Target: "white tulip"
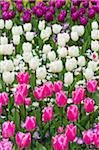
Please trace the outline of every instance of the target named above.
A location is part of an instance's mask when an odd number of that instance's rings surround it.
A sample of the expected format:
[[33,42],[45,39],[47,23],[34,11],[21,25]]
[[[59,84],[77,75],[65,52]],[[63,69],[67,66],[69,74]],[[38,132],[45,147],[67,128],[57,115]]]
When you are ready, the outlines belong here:
[[13,44],[6,44],[4,45],[0,45],[0,54],[5,55],[11,55],[13,51],[14,47],[13,48]]
[[45,44],[43,47],[43,53],[46,54],[47,54],[51,51],[52,47],[51,48],[50,44]]
[[91,50],[94,51],[99,51],[99,43],[96,39],[95,41],[91,41]]
[[55,25],[52,25],[53,33],[56,34],[60,33],[61,29],[62,31],[62,26],[57,24],[53,24]]
[[2,19],[0,19],[0,29],[1,31],[4,27],[4,20]]
[[27,52],[25,53],[30,52],[32,51],[32,44],[28,42],[24,42],[22,46],[23,52]]
[[77,32],[71,32],[71,39],[76,42],[77,40],[78,42],[79,37]]
[[1,35],[0,41],[1,45],[9,44],[8,43],[8,39],[5,35],[4,37],[2,36]]
[[3,81],[7,84],[12,84],[14,81],[15,75],[14,77],[14,72],[3,72]]
[[39,21],[39,25],[38,26],[39,30],[44,30],[45,28],[45,20],[41,21]]
[[30,52],[26,52],[24,53],[23,54],[23,58],[26,63],[30,63],[29,62],[33,57],[32,53]]
[[20,43],[20,35],[13,35],[13,41],[14,45],[19,45]]
[[72,46],[68,48],[68,52],[70,57],[75,57],[79,56],[79,50],[78,46]]
[[56,60],[52,62],[51,61],[50,67],[50,71],[53,73],[58,73],[62,71],[63,69],[63,65],[61,60]]
[[32,41],[34,37],[34,32],[26,32],[26,36],[25,34],[26,38],[27,41]]
[[72,32],[78,32],[78,25],[74,25],[73,27],[72,25]]
[[32,70],[36,70],[39,66],[39,59],[37,57],[33,57],[29,62],[29,66]]
[[67,49],[64,47],[61,48],[60,46],[57,51],[59,56],[59,57],[64,58],[67,56]]
[[45,41],[48,40],[52,33],[51,28],[52,27],[47,27],[43,30],[42,30],[40,35],[41,39]]
[[65,47],[66,43],[68,42],[70,38],[68,33],[59,33],[57,39],[58,45],[61,47]]
[[19,35],[23,34],[22,26],[13,26],[12,29],[12,34],[15,35]]
[[73,74],[74,73],[68,72],[64,74],[64,83],[67,85],[71,85],[73,82]]
[[98,29],[98,22],[97,21],[93,21],[92,24],[92,29]]
[[6,20],[5,23],[5,27],[8,31],[9,30],[11,29],[13,24],[12,20]]
[[96,71],[97,67],[97,63],[94,61],[89,61],[88,63],[88,67],[90,70],[91,68],[93,72]]
[[47,56],[50,61],[54,61],[56,58],[56,53],[54,51],[50,51],[50,53],[49,51]]
[[45,66],[37,68],[36,73],[36,75],[37,79],[41,79],[41,80],[45,79],[45,78],[47,74],[47,72]]
[[77,60],[74,58],[69,58],[71,59],[67,59],[66,62],[65,66],[67,71],[71,71],[77,67]]
[[92,30],[91,33],[91,37],[93,40],[97,40],[98,38],[98,30]]
[[25,23],[23,26],[25,32],[30,32],[32,28],[32,24],[30,23]]
[[83,36],[84,32],[84,26],[83,25],[79,25],[78,28],[78,32],[77,30],[78,36]]
[[86,62],[85,57],[83,56],[79,56],[78,59],[78,65],[81,67],[85,66]]
[[6,60],[1,63],[3,63],[3,67],[2,71],[13,71],[14,67],[12,60]]
[[93,69],[87,68],[84,73],[85,78],[88,80],[92,79],[94,75],[94,72],[91,70]]

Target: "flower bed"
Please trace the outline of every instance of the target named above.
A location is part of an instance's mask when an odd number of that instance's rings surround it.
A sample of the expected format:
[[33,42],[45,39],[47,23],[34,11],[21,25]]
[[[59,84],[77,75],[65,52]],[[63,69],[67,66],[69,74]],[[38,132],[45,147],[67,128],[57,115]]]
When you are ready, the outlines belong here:
[[11,3],[7,1],[0,1],[0,136],[0,150],[20,150],[24,149],[33,150],[74,150],[99,149],[99,90],[98,86],[99,76],[99,4],[98,0],[89,0],[91,1],[83,0],[74,0],[66,2],[65,0],[54,0],[36,3],[35,0],[30,0],[24,4],[21,0],[16,0]]

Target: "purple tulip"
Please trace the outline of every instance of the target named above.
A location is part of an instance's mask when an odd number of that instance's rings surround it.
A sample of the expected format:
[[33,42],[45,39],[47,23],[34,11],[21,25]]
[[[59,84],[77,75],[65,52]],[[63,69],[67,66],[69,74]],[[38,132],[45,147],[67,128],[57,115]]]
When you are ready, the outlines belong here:
[[9,19],[8,12],[4,11],[2,14],[2,18],[5,20],[8,20]]
[[88,21],[86,17],[80,17],[80,23],[85,26],[85,24],[86,26]]
[[75,6],[79,6],[81,2],[80,0],[72,0],[73,5]]
[[35,3],[35,0],[29,0],[29,3]]
[[65,17],[64,16],[61,12],[58,16],[58,21],[60,22],[64,22]]
[[71,17],[73,21],[77,21],[79,14],[78,16],[78,11],[77,11],[71,15]]
[[55,9],[52,5],[49,9],[49,11],[53,14],[55,14]]
[[66,0],[60,0],[63,6],[64,5],[66,4]]
[[21,3],[20,3],[18,4],[17,5],[18,12],[20,12],[21,14],[23,7]]
[[35,7],[32,7],[32,13],[36,14],[37,8],[37,6],[33,6]]
[[57,9],[59,9],[63,6],[62,5],[61,1],[56,1],[56,5]]
[[43,16],[43,12],[42,9],[38,8],[36,11],[37,18],[38,17],[42,17]]
[[65,18],[67,14],[66,10],[62,10],[61,13]]
[[80,8],[79,11],[79,15],[80,17],[83,16],[84,13],[85,15],[86,9],[84,8]]
[[83,7],[87,8],[89,5],[89,4],[88,0],[87,0],[83,2]]
[[88,16],[91,20],[94,16],[95,18],[95,13],[94,8],[93,10],[92,8],[88,10]]
[[16,13],[14,11],[10,10],[8,13],[7,11],[9,19],[13,19],[14,18]]
[[71,6],[71,13],[77,12],[76,11],[76,7],[75,6]]
[[9,2],[6,2],[2,3],[2,11],[8,11],[9,7],[10,7],[10,3]]
[[49,12],[49,7],[45,6],[44,7],[43,5],[42,10],[45,15],[48,10]]
[[55,6],[55,1],[53,0],[50,1],[50,6],[56,7]]
[[26,9],[24,12],[23,18],[22,16],[24,22],[26,23],[30,22],[31,18],[31,13],[30,9]]
[[45,20],[48,21],[53,21],[53,14],[49,11],[47,12],[46,12],[45,16]]
[[38,6],[42,8],[44,5],[45,7],[45,3],[44,2],[40,2],[39,1]]

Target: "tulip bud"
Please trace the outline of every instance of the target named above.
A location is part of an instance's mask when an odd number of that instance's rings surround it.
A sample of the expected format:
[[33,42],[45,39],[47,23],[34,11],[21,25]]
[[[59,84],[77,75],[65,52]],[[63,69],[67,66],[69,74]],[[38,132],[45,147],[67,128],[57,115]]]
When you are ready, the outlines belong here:
[[69,120],[74,122],[78,120],[78,107],[76,105],[72,105],[68,107],[67,110],[67,117]]
[[66,105],[67,101],[66,93],[63,91],[59,91],[61,92],[57,92],[56,95],[56,102],[59,107],[64,107]]
[[67,124],[66,131],[66,135],[68,140],[72,142],[73,142],[76,137],[76,126],[72,125],[74,124],[69,124],[68,126]]
[[42,117],[42,121],[45,123],[51,121],[52,120],[54,116],[53,109],[51,106],[47,106],[49,107],[45,107],[44,110]]
[[58,82],[54,82],[54,92],[58,92],[62,90],[63,88],[63,83],[60,81],[56,81]]
[[83,134],[83,139],[86,145],[87,144],[92,144],[93,140],[93,132],[90,130],[86,131],[85,131],[81,134]]
[[89,92],[93,93],[97,91],[98,83],[98,81],[96,80],[88,80],[87,83],[87,88],[88,92]]
[[27,117],[25,123],[25,125],[24,125],[27,131],[32,131],[36,129],[36,118],[33,116],[29,117]]
[[19,84],[24,84],[22,83],[28,84],[29,82],[29,76],[28,72],[24,73],[19,72],[16,77]]
[[94,100],[89,98],[86,98],[84,101],[84,108],[87,113],[90,113],[94,111]]

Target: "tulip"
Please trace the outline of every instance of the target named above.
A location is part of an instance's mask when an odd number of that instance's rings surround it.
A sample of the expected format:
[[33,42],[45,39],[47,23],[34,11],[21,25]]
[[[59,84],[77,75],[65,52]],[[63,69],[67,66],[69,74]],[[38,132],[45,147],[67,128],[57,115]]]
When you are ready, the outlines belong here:
[[76,12],[72,13],[71,17],[74,22],[77,21],[78,17],[79,16],[77,10]]
[[58,134],[62,134],[64,132],[64,128],[60,126],[58,128]]
[[27,117],[25,123],[24,127],[25,127],[27,131],[32,131],[36,129],[36,118],[33,116],[29,117]]
[[43,91],[43,87],[41,85],[40,87],[36,87],[34,90],[34,95],[35,99],[37,99],[39,101],[43,99],[44,98]]
[[21,93],[24,97],[28,96],[28,91],[29,93],[27,84],[19,84],[16,89],[16,92]]
[[7,121],[3,123],[2,128],[2,134],[3,138],[9,138],[13,136],[15,131],[15,124],[13,122]]
[[67,104],[67,100],[66,93],[63,91],[59,91],[61,92],[57,92],[56,95],[56,102],[59,107],[63,107]]
[[92,131],[90,130],[86,130],[88,131],[84,131],[83,134],[82,132],[83,136],[84,143],[88,145],[88,144],[92,144],[93,140],[93,135],[94,135]]
[[76,13],[76,7],[75,6],[71,6],[71,13],[72,15],[75,11]]
[[62,90],[63,88],[63,83],[60,81],[56,81],[58,82],[54,82],[54,92],[58,92]]
[[84,108],[87,113],[90,113],[94,111],[94,100],[89,98],[86,98],[84,101]]
[[49,107],[45,107],[44,110],[42,117],[42,121],[45,123],[51,121],[52,120],[54,116],[53,109],[51,106],[47,106]]
[[2,139],[4,140],[0,141],[0,150],[12,150],[12,145],[13,147],[12,142],[8,141],[8,140],[9,139]]
[[29,97],[27,98],[25,98],[25,104],[26,106],[30,106],[32,101],[31,102],[31,98]]
[[96,80],[88,80],[87,83],[87,88],[88,92],[89,92],[93,93],[97,91],[98,83],[98,81]]
[[80,17],[80,23],[85,26],[85,24],[86,26],[88,21],[86,17]]
[[38,8],[36,11],[37,18],[38,17],[42,17],[43,13],[42,9]]
[[70,105],[67,109],[67,117],[69,120],[74,122],[78,120],[78,107],[75,105]]
[[80,87],[76,88],[76,90],[72,92],[72,99],[75,105],[76,104],[80,104],[82,100],[84,100],[85,95],[85,91],[84,88]]
[[94,16],[95,18],[95,13],[94,9],[89,9],[88,12],[88,16],[91,20]]
[[26,133],[18,132],[16,135],[16,142],[18,146],[19,149],[26,148],[28,148],[31,142],[31,134],[30,133]]
[[43,86],[43,96],[46,97],[52,96],[53,92],[53,84],[50,82],[46,82]]
[[16,77],[19,84],[25,84],[23,83],[28,84],[29,82],[29,75],[26,71],[26,73],[23,73],[19,72]]
[[76,126],[72,125],[74,124],[69,124],[68,126],[67,124],[66,131],[66,135],[68,140],[72,142],[73,142],[76,137],[76,129],[77,131]]
[[68,140],[66,136],[62,134],[58,134],[60,135],[56,135],[56,136],[52,138],[52,141],[54,150],[67,150],[68,146]]
[[99,149],[99,130],[94,136],[93,141],[97,149],[98,147]]
[[0,116],[2,113],[2,104],[0,102]]
[[60,13],[58,16],[58,21],[60,22],[64,22],[65,18],[63,14]]
[[8,99],[9,101],[8,94],[5,92],[4,92],[0,94],[0,104],[1,102],[3,106],[4,104],[4,106],[8,104]]
[[53,16],[52,12],[48,11],[47,11],[45,15],[45,20],[49,22],[49,21],[53,21]]
[[19,105],[19,106],[24,104],[25,99],[22,93],[21,93],[18,92],[14,94],[14,100],[17,105]]

